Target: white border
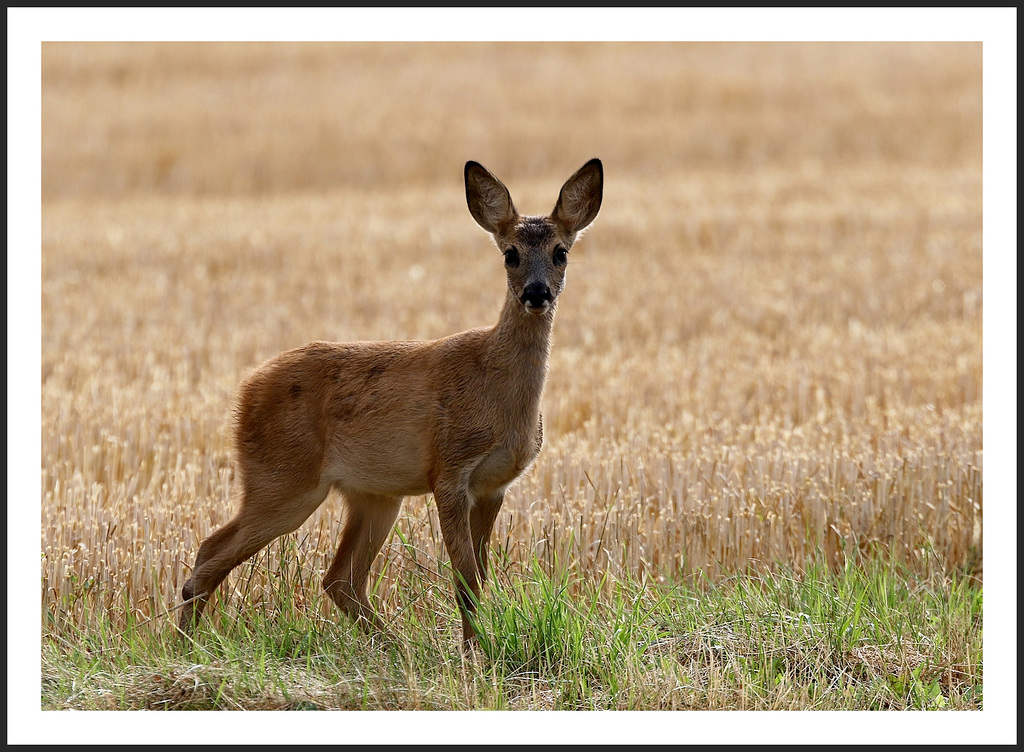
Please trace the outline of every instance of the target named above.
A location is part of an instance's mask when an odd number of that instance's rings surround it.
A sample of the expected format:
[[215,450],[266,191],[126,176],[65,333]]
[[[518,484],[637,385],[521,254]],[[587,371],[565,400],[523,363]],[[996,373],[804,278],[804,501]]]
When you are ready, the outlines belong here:
[[[1016,743],[1016,8],[811,9],[789,8],[654,9],[432,8],[332,9],[228,8],[8,8],[8,743],[143,743],[152,742],[421,743],[470,741],[465,723],[489,743],[521,738],[526,743],[806,743]],[[39,521],[40,373],[40,42],[55,40],[265,40],[425,40],[678,41],[683,40],[982,41],[984,45],[984,308],[985,488],[988,499],[986,534],[986,583],[993,596],[985,601],[986,710],[979,713],[873,713],[869,720],[842,713],[621,713],[534,713],[528,720],[509,714],[406,713],[397,726],[384,725],[376,714],[189,714],[40,712],[37,689],[39,676],[38,581],[19,567],[38,558],[34,535],[19,535],[18,529],[34,530]]]

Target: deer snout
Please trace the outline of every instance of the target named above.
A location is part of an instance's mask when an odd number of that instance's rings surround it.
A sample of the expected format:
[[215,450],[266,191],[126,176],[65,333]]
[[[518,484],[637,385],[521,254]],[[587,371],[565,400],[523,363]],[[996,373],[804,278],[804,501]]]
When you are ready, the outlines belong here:
[[541,282],[532,282],[526,285],[520,299],[529,312],[539,315],[547,311],[554,299],[549,286],[545,283]]

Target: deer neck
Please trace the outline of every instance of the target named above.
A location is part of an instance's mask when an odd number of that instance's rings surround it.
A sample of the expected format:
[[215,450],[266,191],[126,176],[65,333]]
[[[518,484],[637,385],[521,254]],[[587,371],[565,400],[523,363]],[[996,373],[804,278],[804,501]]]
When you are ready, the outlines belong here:
[[546,380],[553,322],[555,311],[555,304],[543,315],[535,315],[526,311],[522,303],[509,291],[499,319],[491,333],[491,348],[492,364],[498,372],[498,378],[507,381],[509,397],[538,405]]

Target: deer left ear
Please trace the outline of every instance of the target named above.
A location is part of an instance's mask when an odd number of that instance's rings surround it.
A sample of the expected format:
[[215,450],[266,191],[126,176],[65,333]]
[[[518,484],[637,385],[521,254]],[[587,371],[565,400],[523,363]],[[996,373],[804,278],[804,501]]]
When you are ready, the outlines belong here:
[[575,234],[590,225],[596,217],[602,204],[603,188],[603,166],[600,160],[595,158],[590,160],[565,182],[561,190],[558,201],[551,215],[551,219],[566,231]]
[[470,213],[481,227],[492,234],[496,234],[515,222],[518,215],[508,190],[503,183],[477,162],[468,161],[464,171],[467,201]]

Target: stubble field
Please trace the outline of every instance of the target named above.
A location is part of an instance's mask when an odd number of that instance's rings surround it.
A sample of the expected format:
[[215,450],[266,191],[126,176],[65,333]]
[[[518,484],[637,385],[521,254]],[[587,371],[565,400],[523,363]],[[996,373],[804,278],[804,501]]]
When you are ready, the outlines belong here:
[[[171,631],[180,591],[201,541],[231,517],[229,432],[233,390],[250,366],[309,340],[431,339],[496,321],[505,288],[501,256],[467,212],[461,167],[474,158],[503,179],[522,212],[548,212],[564,179],[592,156],[604,160],[606,184],[602,213],[571,254],[567,286],[559,304],[544,402],[545,445],[535,465],[509,490],[494,533],[504,581],[537,567],[557,581],[571,573],[565,591],[616,592],[617,583],[713,590],[734,577],[845,571],[881,560],[921,580],[980,582],[983,573],[981,44],[45,44],[42,48],[42,630],[55,643],[97,629]],[[230,619],[258,608],[273,611],[285,580],[298,607],[332,621],[339,618],[318,588],[340,532],[341,501],[332,497],[300,530],[235,572],[214,604]],[[442,642],[455,639],[458,623],[433,503],[428,497],[407,500],[394,535],[377,561],[376,597],[386,618],[438,612]],[[409,577],[425,585],[409,604]]]

